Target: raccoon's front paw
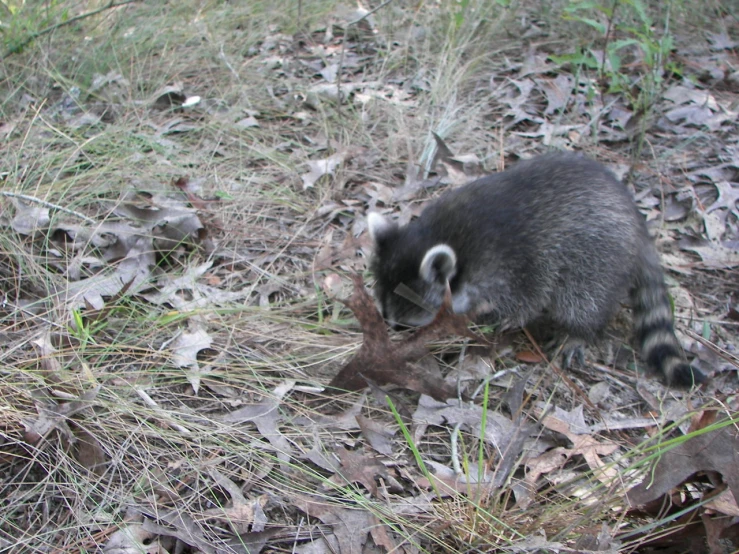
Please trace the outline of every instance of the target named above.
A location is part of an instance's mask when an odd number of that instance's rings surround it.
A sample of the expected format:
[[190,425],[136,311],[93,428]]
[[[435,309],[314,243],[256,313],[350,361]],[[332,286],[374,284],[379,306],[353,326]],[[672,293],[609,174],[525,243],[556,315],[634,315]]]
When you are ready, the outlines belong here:
[[585,367],[585,342],[578,339],[567,338],[563,344],[560,340],[557,350],[554,352],[561,352],[562,366],[563,369],[569,369],[573,367],[573,362],[579,367]]
[[573,367],[573,361],[574,359],[579,367],[586,367],[585,354],[585,347],[582,343],[568,348],[564,350],[562,356],[564,369],[569,369]]

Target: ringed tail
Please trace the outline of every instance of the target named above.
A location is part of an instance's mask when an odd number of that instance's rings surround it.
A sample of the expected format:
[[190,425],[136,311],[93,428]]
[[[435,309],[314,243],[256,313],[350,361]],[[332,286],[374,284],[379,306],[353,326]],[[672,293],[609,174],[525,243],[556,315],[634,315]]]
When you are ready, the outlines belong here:
[[688,364],[683,356],[681,346],[675,334],[673,323],[672,307],[658,262],[647,259],[641,266],[635,287],[632,292],[635,331],[641,350],[641,354],[650,369],[659,373],[670,386],[686,388],[703,383],[708,379],[702,372]]

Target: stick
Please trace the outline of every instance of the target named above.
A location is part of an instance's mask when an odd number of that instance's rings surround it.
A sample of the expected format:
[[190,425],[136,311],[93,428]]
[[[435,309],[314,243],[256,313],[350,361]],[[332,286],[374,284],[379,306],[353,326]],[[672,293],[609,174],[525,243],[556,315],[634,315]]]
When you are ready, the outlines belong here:
[[48,208],[61,211],[77,217],[91,224],[97,224],[97,221],[73,210],[30,196],[24,194],[0,191],[0,196],[2,196],[21,199],[30,202],[42,205]]
[[342,99],[341,90],[341,83],[342,85],[341,77],[343,69],[345,51],[346,35],[347,37],[349,27],[355,25],[384,7],[394,0],[386,0],[386,1],[355,20],[344,26],[344,34],[342,38],[342,44],[336,82],[337,82],[337,99],[338,97],[337,111],[341,114],[341,103]]
[[34,40],[44,35],[52,32],[59,28],[92,16],[107,10],[129,4],[139,0],[123,0],[119,2],[112,0],[109,4],[95,10],[78,15],[59,23],[52,25],[30,35],[18,44],[11,46],[5,53],[2,58],[3,60],[11,55],[19,52]]

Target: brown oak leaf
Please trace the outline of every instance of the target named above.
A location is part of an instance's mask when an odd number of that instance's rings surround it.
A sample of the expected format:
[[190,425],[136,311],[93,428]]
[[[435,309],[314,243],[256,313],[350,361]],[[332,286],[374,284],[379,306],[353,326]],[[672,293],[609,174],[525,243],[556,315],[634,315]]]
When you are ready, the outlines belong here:
[[391,342],[386,324],[367,291],[360,276],[352,276],[355,291],[345,303],[357,317],[363,332],[363,343],[357,353],[332,380],[328,387],[349,391],[361,390],[370,384],[393,384],[428,395],[440,401],[457,396],[457,391],[439,378],[426,373],[414,363],[431,354],[426,346],[429,342],[451,335],[467,337],[487,345],[486,339],[468,329],[469,320],[466,316],[453,313],[451,306],[451,296],[449,290],[442,306],[433,321],[400,342]]

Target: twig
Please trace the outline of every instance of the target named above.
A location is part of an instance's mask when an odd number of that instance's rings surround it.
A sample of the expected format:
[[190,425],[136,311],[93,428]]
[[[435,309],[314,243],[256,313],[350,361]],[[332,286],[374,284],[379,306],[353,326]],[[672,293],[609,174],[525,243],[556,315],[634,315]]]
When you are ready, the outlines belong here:
[[737,368],[739,368],[739,358],[730,352],[720,347],[716,344],[705,338],[701,335],[689,329],[685,329],[684,332],[694,339],[713,351],[716,355]]
[[386,1],[369,11],[365,14],[353,21],[348,24],[347,27],[354,25],[360,22],[371,15],[378,11],[393,1],[394,0],[386,0]]
[[234,68],[227,58],[224,51],[223,45],[222,43],[219,52],[220,56],[228,68],[232,73],[238,82],[241,82],[241,79],[238,73]]
[[2,59],[9,57],[11,55],[19,52],[34,40],[44,35],[52,32],[59,28],[98,14],[107,10],[136,2],[139,0],[123,0],[119,2],[112,0],[109,4],[98,9],[75,16],[56,24],[50,26],[31,34],[18,44],[14,45],[5,52]]
[[51,209],[58,210],[77,217],[91,224],[97,224],[97,221],[73,210],[30,196],[24,194],[2,191],[0,191],[0,196],[20,199],[41,205]]
[[603,49],[603,57],[600,68],[599,77],[602,78],[605,70],[605,65],[608,58],[607,51],[611,37],[612,25],[615,19],[617,8],[618,8],[619,0],[614,0],[612,9],[610,15],[608,19],[608,24],[605,37],[605,41]]
[[341,112],[341,103],[342,99],[341,88],[342,83],[341,79],[345,54],[345,47],[348,28],[358,23],[384,7],[394,0],[387,0],[355,20],[347,24],[344,29],[344,34],[342,38],[342,46],[341,48],[339,65],[336,78],[337,84],[338,112]]

